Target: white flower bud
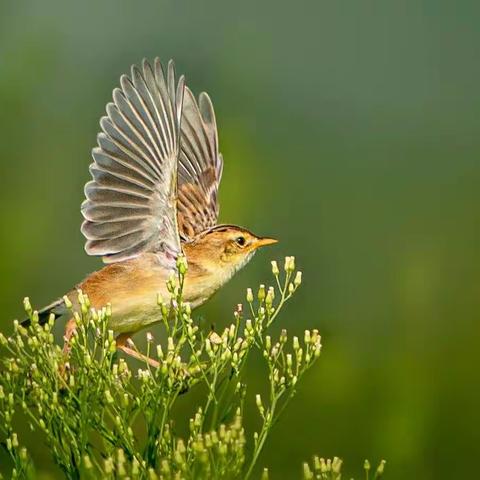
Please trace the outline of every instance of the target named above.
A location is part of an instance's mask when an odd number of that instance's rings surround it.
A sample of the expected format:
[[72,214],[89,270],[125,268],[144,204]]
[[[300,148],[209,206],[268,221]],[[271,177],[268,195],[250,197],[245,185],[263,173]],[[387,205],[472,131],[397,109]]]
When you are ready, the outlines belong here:
[[25,297],[23,301],[24,308],[25,312],[29,315],[32,313],[32,309],[30,301],[28,297]]
[[303,465],[303,476],[304,480],[310,480],[314,478],[314,475],[311,470],[307,462],[304,462]]
[[262,283],[259,288],[258,295],[258,299],[261,303],[265,298],[265,287]]
[[265,303],[268,309],[273,303],[274,297],[274,291],[273,287],[269,287],[265,300]]
[[279,270],[278,265],[276,261],[271,261],[272,268],[272,272],[274,276],[280,275],[279,274]]
[[264,408],[262,403],[261,396],[260,394],[256,394],[256,396],[255,398],[257,407],[261,415],[263,416],[264,412]]
[[183,255],[179,255],[177,258],[177,267],[179,272],[183,277],[187,271],[188,267],[186,257]]
[[293,362],[292,360],[292,356],[291,354],[287,354],[286,357],[286,363],[288,367],[292,367]]
[[289,273],[293,272],[295,268],[295,264],[294,257],[288,256],[286,257],[285,258],[284,269],[286,273]]

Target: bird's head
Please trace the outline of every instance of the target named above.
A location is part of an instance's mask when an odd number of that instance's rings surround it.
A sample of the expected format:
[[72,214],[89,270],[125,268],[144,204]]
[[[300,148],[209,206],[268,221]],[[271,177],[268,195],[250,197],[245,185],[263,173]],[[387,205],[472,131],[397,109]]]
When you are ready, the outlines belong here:
[[277,243],[276,239],[265,237],[259,237],[246,229],[238,226],[230,225],[219,225],[208,230],[195,239],[191,244],[186,247],[187,260],[196,262],[199,261],[205,265],[208,269],[222,267],[233,274],[245,265],[252,257],[258,248]]

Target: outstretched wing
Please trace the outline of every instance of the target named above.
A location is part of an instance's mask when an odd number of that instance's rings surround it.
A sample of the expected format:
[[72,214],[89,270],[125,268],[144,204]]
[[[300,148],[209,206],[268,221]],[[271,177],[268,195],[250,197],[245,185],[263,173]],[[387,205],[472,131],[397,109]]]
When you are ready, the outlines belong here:
[[178,169],[178,200],[177,204],[179,231],[184,240],[188,240],[205,230],[216,225],[219,211],[218,198],[218,190],[223,168],[223,159],[218,150],[218,139],[216,122],[213,106],[209,96],[205,93],[200,94],[198,104],[190,89],[186,86],[183,107],[181,130],[181,150]]
[[86,199],[82,205],[83,222],[81,230],[87,240],[85,248],[88,254],[102,256],[105,264],[128,259],[146,251],[164,252],[170,259],[181,251],[177,220],[177,167],[180,144],[179,138],[184,88],[183,75],[176,86],[173,61],[169,62],[166,78],[158,57],[151,66],[145,59],[141,68],[132,65],[130,78],[124,74],[120,80],[121,87],[113,90],[113,103],[109,103],[106,108],[107,115],[99,121],[103,132],[98,135],[98,146],[91,151],[94,161],[89,168],[93,179],[85,185]]

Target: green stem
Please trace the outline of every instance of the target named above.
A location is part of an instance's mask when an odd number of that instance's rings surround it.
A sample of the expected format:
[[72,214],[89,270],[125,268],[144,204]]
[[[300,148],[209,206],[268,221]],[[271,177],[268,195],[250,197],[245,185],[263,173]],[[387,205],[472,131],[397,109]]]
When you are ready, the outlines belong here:
[[244,477],[244,480],[248,480],[250,478],[259,456],[263,449],[264,445],[272,424],[272,420],[274,416],[276,405],[278,398],[274,398],[268,413],[269,415],[269,419],[264,421],[261,432],[259,436],[258,442],[255,448],[253,456],[248,469]]

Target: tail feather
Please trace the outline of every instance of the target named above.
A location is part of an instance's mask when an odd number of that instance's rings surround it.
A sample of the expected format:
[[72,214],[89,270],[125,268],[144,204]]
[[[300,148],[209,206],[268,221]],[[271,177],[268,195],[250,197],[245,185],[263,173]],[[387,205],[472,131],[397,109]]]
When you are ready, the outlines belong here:
[[[51,314],[54,314],[55,318],[56,319],[61,316],[65,313],[65,304],[63,299],[59,299],[45,307],[38,312],[39,324],[43,325],[47,323],[49,319]],[[31,320],[32,319],[28,318],[21,322],[21,325],[26,328],[31,325]]]

